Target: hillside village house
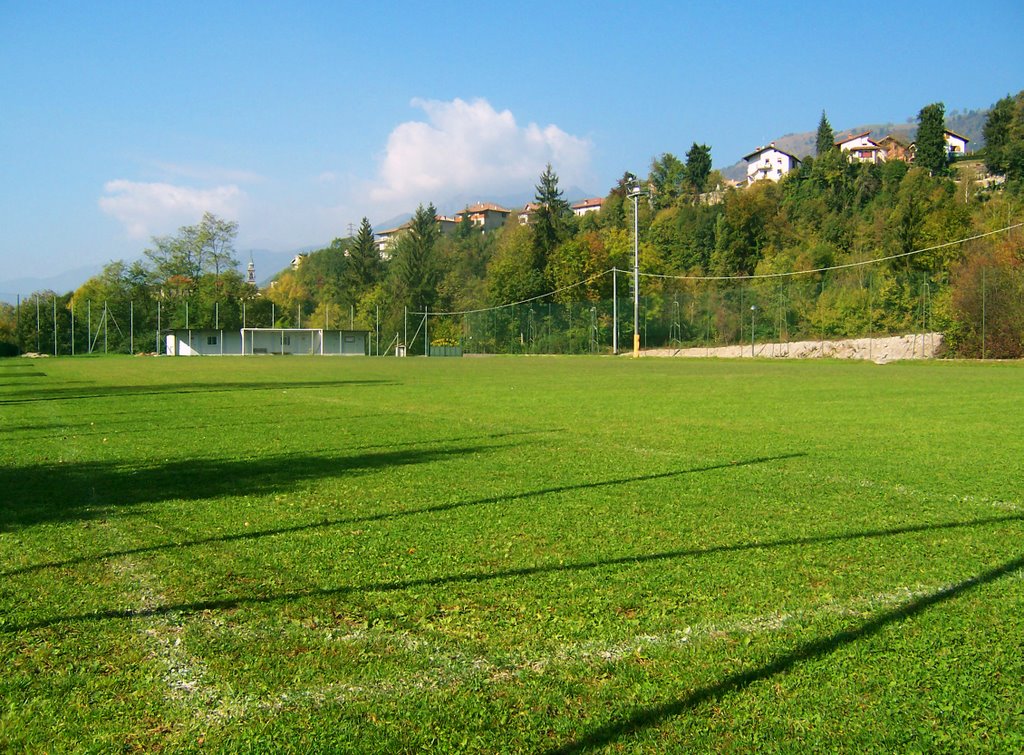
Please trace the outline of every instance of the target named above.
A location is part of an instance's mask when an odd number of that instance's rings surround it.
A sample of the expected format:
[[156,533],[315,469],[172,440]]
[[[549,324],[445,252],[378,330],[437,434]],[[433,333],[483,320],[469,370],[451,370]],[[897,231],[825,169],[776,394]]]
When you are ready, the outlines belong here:
[[910,154],[909,146],[905,144],[891,134],[877,141],[877,145],[884,151],[885,160],[896,160],[906,162],[910,161]]
[[869,137],[871,132],[869,131],[847,137],[835,142],[835,146],[842,152],[846,153],[851,160],[875,164],[886,161],[887,157],[885,150],[876,142]]
[[532,221],[533,215],[539,210],[540,206],[538,203],[531,203],[526,204],[518,214],[518,221],[520,225],[529,225]]
[[947,151],[950,156],[960,156],[967,153],[967,145],[970,140],[966,137],[946,129],[944,135]]
[[599,211],[602,207],[604,202],[604,198],[589,198],[573,204],[571,208],[573,212],[576,216],[581,217],[589,213]]
[[459,214],[459,222],[470,222],[476,228],[485,232],[501,227],[512,211],[493,203],[478,203],[468,207]]
[[785,175],[799,165],[800,161],[796,156],[777,148],[774,142],[766,147],[760,147],[743,158],[748,162],[747,171],[747,186],[761,180],[771,180],[777,182]]
[[[376,232],[374,242],[380,255],[384,259],[389,259],[391,250],[400,235],[411,228],[411,219],[397,227]],[[453,234],[460,219],[455,217],[437,215],[436,218],[438,230],[445,235]]]

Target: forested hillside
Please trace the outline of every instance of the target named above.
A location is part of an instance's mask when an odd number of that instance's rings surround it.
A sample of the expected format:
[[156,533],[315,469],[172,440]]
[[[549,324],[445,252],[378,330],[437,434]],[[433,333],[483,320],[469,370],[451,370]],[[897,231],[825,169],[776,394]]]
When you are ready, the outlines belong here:
[[[550,166],[537,180],[535,206],[524,224],[513,211],[502,228],[481,232],[467,220],[444,234],[426,200],[383,259],[377,252],[372,227],[364,220],[358,233],[311,254],[261,290],[245,284],[232,245],[237,226],[211,216],[171,237],[154,239],[143,264],[113,263],[73,294],[43,292],[19,312],[4,308],[0,340],[21,350],[71,352],[71,313],[79,322],[76,338],[82,344],[86,314],[94,349],[97,312],[102,308],[107,349],[126,350],[135,332],[148,351],[160,327],[356,327],[372,331],[371,351],[408,340],[411,353],[423,353],[425,329],[431,342],[460,344],[468,351],[605,352],[633,329],[631,278],[636,224],[642,296],[637,324],[644,346],[720,344],[751,338],[840,337],[939,330],[945,333],[952,356],[1018,357],[1024,354],[1024,123],[1024,92],[994,104],[981,130],[988,150],[952,164],[928,151],[936,114],[940,140],[944,120],[940,105],[922,107],[917,162],[858,163],[834,148],[808,158],[782,179],[719,192],[720,174],[711,170],[711,147],[694,144],[683,160],[667,152],[654,159],[646,178],[625,174],[607,194],[601,211],[578,217],[571,212]],[[629,193],[638,191],[636,215]]]

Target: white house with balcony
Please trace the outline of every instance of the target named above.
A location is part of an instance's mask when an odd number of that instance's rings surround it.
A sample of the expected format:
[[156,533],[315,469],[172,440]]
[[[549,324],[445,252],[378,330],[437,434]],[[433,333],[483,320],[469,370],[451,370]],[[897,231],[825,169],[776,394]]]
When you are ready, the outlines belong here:
[[761,180],[779,181],[785,175],[799,165],[800,161],[797,157],[776,147],[775,142],[766,147],[760,147],[743,158],[748,162],[746,183],[749,185]]

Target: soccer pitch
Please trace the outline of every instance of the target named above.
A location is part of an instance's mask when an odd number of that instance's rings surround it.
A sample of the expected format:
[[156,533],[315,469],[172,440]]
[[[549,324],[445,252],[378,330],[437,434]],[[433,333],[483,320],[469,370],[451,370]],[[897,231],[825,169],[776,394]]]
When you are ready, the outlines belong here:
[[120,358],[0,360],[0,749],[11,751],[571,752],[774,751],[1021,751],[1024,747],[1024,364],[794,362],[584,358]]

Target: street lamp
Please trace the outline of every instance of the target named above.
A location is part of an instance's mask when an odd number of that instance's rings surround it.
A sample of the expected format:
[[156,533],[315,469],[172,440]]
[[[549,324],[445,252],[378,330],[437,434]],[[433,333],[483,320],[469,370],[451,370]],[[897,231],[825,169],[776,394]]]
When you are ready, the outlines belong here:
[[634,208],[634,302],[634,344],[633,357],[638,359],[640,347],[639,320],[639,257],[638,234],[638,200],[644,193],[641,189],[639,184],[634,184],[627,196],[633,200]]
[[751,357],[753,358],[755,355],[755,336],[756,318],[756,314],[757,308],[755,304],[750,307],[752,320],[751,333]]

